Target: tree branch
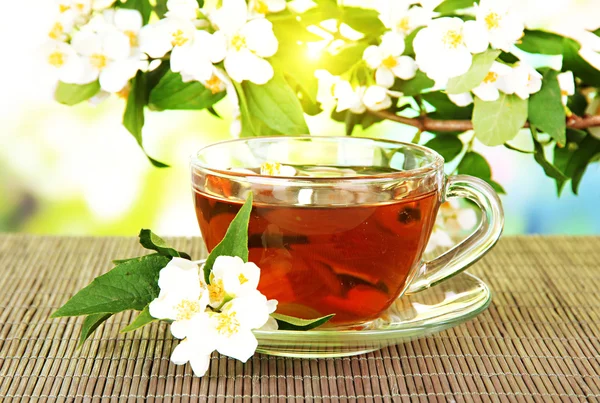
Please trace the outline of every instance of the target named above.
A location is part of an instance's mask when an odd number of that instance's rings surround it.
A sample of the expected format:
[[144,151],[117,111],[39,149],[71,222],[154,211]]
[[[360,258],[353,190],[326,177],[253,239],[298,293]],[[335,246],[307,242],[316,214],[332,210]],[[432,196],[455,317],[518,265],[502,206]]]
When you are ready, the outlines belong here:
[[[432,119],[426,116],[410,118],[397,115],[391,112],[383,110],[384,111],[371,112],[375,115],[381,118],[401,123],[415,127],[421,131],[446,132],[463,131],[472,130],[473,126],[471,120],[442,120]],[[587,116],[583,117],[573,115],[567,118],[567,127],[575,129],[583,129],[600,126],[600,115]],[[527,122],[524,127],[530,127]]]

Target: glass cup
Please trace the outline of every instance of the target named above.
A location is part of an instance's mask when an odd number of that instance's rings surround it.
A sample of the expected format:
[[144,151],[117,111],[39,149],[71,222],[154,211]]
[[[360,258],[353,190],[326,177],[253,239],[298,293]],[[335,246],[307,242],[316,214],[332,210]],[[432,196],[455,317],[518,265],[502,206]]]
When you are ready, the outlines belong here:
[[[416,293],[459,273],[483,256],[500,237],[503,226],[503,213],[499,197],[486,182],[471,176],[444,176],[444,159],[434,151],[422,146],[392,141],[351,137],[305,137],[261,137],[220,142],[199,150],[192,160],[192,180],[196,213],[204,240],[209,252],[221,241],[230,223],[251,191],[254,197],[249,226],[249,259],[261,268],[259,290],[270,299],[278,299],[278,313],[311,319],[335,312],[333,323],[339,325],[358,325],[375,319],[404,293]],[[432,231],[439,206],[448,198],[465,198],[475,203],[482,211],[480,223],[472,234],[459,244],[433,260],[423,261],[423,253]],[[283,168],[286,177],[260,174],[260,168],[264,163],[278,163],[295,169]]]

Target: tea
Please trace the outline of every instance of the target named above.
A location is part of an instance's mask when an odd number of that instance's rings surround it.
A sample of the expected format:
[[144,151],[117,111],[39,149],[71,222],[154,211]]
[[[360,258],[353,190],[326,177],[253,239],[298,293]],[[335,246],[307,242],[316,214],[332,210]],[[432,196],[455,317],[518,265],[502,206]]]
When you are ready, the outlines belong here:
[[[404,199],[384,204],[324,207],[254,204],[249,223],[249,259],[261,268],[259,290],[269,298],[279,300],[278,312],[299,317],[312,318],[336,312],[333,322],[340,324],[367,321],[376,318],[395,300],[416,267],[428,240],[438,207],[438,192],[433,192],[413,199]],[[194,190],[197,217],[208,250],[212,250],[222,239],[231,221],[241,206],[241,202],[228,201]]]

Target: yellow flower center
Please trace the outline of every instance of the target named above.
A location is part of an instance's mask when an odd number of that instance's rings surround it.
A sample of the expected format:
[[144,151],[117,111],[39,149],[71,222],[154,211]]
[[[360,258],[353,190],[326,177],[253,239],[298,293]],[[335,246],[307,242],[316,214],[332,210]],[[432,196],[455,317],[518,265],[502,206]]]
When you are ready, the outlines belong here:
[[178,31],[173,32],[172,37],[173,37],[172,42],[172,46],[181,46],[188,42],[188,38],[185,36],[184,32],[180,29],[176,30]]
[[384,59],[383,59],[382,63],[385,67],[390,68],[396,67],[397,63],[397,62],[396,58],[392,56],[389,56]]
[[486,26],[488,30],[494,29],[499,27],[501,17],[497,13],[493,12],[490,12],[490,13],[486,15],[484,19]]
[[62,24],[60,22],[56,22],[53,26],[48,35],[51,39],[58,39],[62,36],[64,32],[64,28]]
[[225,293],[222,280],[214,280],[208,285],[209,297],[211,302],[218,302],[222,301],[225,295]]
[[138,40],[137,35],[135,32],[128,30],[123,33],[129,38],[130,46],[132,47],[136,47],[138,44]]
[[217,324],[216,329],[221,335],[230,336],[238,332],[240,324],[239,323],[236,316],[235,312],[226,313],[228,312],[224,312],[219,314],[218,315],[218,320]]
[[121,90],[116,93],[118,97],[124,99],[128,99],[128,98],[130,91],[130,87],[129,85],[125,85]]
[[410,20],[408,16],[405,16],[398,22],[397,27],[400,31],[407,32],[410,30]]
[[455,49],[463,43],[463,36],[461,32],[454,30],[450,30],[448,31],[447,31],[442,39],[443,43],[447,46],[451,48]]
[[219,77],[213,74],[210,79],[205,82],[205,87],[209,89],[213,94],[215,94],[222,91],[222,82]]
[[488,73],[484,79],[483,82],[486,83],[492,83],[496,82],[498,78],[498,74],[494,72],[488,72]]
[[244,36],[237,34],[231,38],[231,46],[237,50],[238,51],[239,51],[244,47],[246,46],[246,40]]
[[249,281],[246,276],[242,273],[240,273],[238,277],[240,284],[243,284]]
[[256,0],[254,4],[254,10],[258,13],[263,14],[267,14],[268,12],[268,6],[266,2],[261,0]]
[[101,70],[106,67],[108,63],[108,59],[105,55],[101,54],[94,54],[90,56],[90,61],[91,65],[95,67],[96,69]]
[[281,172],[281,164],[278,162],[270,163],[272,162],[264,162],[261,166],[261,174],[264,175],[268,175],[272,176],[277,175]]
[[76,2],[75,7],[79,12],[83,12],[85,7],[86,6],[82,3],[77,3]]
[[59,8],[60,13],[63,13],[69,10],[70,8],[70,6],[69,5],[61,4],[60,3]]
[[568,96],[569,94],[569,92],[565,90],[561,90],[561,95],[564,96]]
[[175,308],[177,313],[176,320],[189,320],[196,314],[200,313],[201,309],[200,305],[198,301],[186,300],[182,300]]
[[53,66],[58,68],[64,65],[65,61],[65,58],[63,53],[57,50],[52,53],[48,56],[48,60],[49,64]]

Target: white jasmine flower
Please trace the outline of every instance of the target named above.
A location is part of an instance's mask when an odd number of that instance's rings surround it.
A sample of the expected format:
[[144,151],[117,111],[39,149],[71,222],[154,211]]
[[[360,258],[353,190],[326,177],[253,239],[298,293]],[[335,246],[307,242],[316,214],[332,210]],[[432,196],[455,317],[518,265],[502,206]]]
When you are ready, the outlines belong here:
[[95,10],[103,10],[108,8],[112,6],[116,1],[117,0],[93,0],[92,4],[92,8]]
[[200,269],[198,265],[186,259],[174,257],[165,268],[160,271],[158,283],[160,290],[159,296],[149,304],[150,315],[159,319],[167,319],[175,321],[171,324],[171,333],[178,338],[183,338],[190,335],[192,331],[193,319],[198,316],[202,317],[206,315],[205,311],[209,301],[209,297],[206,286],[200,274]]
[[400,35],[407,36],[418,27],[425,26],[430,22],[433,16],[433,8],[416,6],[411,6],[411,2],[404,0],[380,0],[375,3],[375,9],[380,13],[379,18],[385,27]]
[[415,61],[410,57],[401,55],[404,51],[405,46],[403,37],[393,32],[388,32],[383,35],[381,43],[379,46],[372,45],[366,48],[363,54],[363,58],[369,67],[375,70],[375,77],[378,85],[388,88],[392,86],[394,82],[394,76],[404,80],[408,80],[414,78],[417,68]]
[[255,292],[259,282],[260,274],[260,269],[252,262],[244,262],[240,257],[224,256],[220,256],[215,259],[212,271],[210,285],[208,285],[211,306],[217,308],[227,299],[231,299],[244,296],[249,294]]
[[[210,358],[214,347],[208,344],[206,340],[198,337],[191,336],[181,341],[175,348],[171,356],[171,361],[176,365],[184,365],[189,362],[195,375],[201,377],[205,375],[210,365]],[[209,323],[207,319],[205,323]]]
[[81,83],[81,77],[83,73],[83,69],[84,65],[82,60],[72,46],[60,41],[48,41],[42,48],[41,53],[44,59],[44,62],[48,64],[55,73],[58,79],[63,82],[77,84]]
[[330,73],[326,70],[322,69],[319,69],[314,72],[315,77],[318,79],[318,88],[316,98],[317,102],[318,102],[325,107],[329,105],[333,105],[335,101],[334,94],[334,88],[337,83],[341,80],[339,76],[335,76]]
[[498,62],[494,62],[491,67],[490,70],[480,85],[473,89],[472,93],[484,101],[496,101],[499,97],[499,83],[501,78],[511,74],[512,70],[511,67]]
[[497,84],[499,89],[506,94],[515,94],[522,99],[528,99],[530,95],[539,91],[542,85],[542,75],[532,67],[522,62],[513,67],[511,73],[499,78]]
[[263,18],[248,20],[247,6],[244,0],[223,0],[223,6],[213,13],[212,20],[220,30],[214,35],[221,34],[225,37],[226,54],[224,62],[225,69],[231,78],[238,82],[248,80],[256,84],[265,84],[273,77],[273,68],[264,58],[272,56],[277,52],[278,42],[273,32],[271,22]]
[[430,253],[434,251],[437,247],[448,248],[454,246],[454,242],[448,233],[442,228],[435,226],[432,232],[425,250],[426,253]]
[[66,41],[69,37],[74,26],[74,17],[73,13],[67,11],[59,14],[55,21],[48,30],[48,37],[52,40],[62,41]]
[[140,47],[143,52],[148,54],[151,58],[161,58],[175,47],[179,46],[183,46],[192,42],[196,31],[194,24],[189,20],[173,17],[165,18],[155,23],[144,26],[140,32]]
[[209,318],[210,324],[203,332],[203,339],[216,346],[216,350],[222,354],[245,362],[255,353],[258,343],[251,330],[260,328],[268,322],[272,306],[265,296],[256,291],[243,297],[236,298],[226,303],[219,313],[211,313]]
[[439,218],[441,221],[440,225],[445,229],[451,233],[457,233],[461,231],[471,230],[473,228],[477,225],[477,216],[474,210],[470,208],[462,208],[457,200],[450,200],[445,202],[440,206],[439,213]]
[[136,73],[140,66],[140,54],[132,56],[130,41],[129,37],[123,33],[115,30],[101,33],[96,33],[85,30],[81,30],[74,35],[72,42],[72,46],[80,55],[84,56],[85,64],[85,68],[83,82],[91,82],[99,78],[100,85],[102,89],[108,92],[119,92]]
[[466,93],[454,94],[447,94],[448,98],[455,104],[460,107],[464,107],[469,105],[473,102],[473,98],[470,92],[464,92]]
[[168,0],[166,5],[167,5],[168,12],[165,14],[167,18],[174,17],[189,20],[194,20],[198,17],[199,7],[197,0]]
[[488,48],[487,35],[482,25],[474,21],[465,22],[459,18],[444,17],[434,20],[425,28],[418,32],[413,43],[416,55],[416,62],[420,69],[437,82],[445,82],[450,78],[462,75],[468,71],[472,62],[472,53],[479,53],[484,51]]
[[372,85],[367,87],[364,93],[362,100],[366,108],[372,111],[377,111],[387,109],[392,106],[392,101],[387,89],[381,86],[377,85]]
[[346,110],[350,110],[352,113],[361,114],[366,111],[366,107],[362,101],[363,96],[365,91],[365,87],[359,87],[355,89],[352,86],[348,81],[342,80],[334,85],[333,95],[337,102],[336,111],[339,112]]
[[249,0],[248,5],[248,11],[250,16],[255,17],[257,16],[262,17],[269,13],[275,13],[280,12],[286,9],[286,0]]
[[476,18],[477,22],[484,26],[487,37],[489,42],[493,48],[502,50],[508,52],[513,45],[523,36],[524,24],[518,13],[511,10],[510,3],[505,0],[481,0],[478,6],[476,4]]
[[180,44],[176,43],[171,53],[171,70],[174,72],[179,72],[194,80],[206,83],[210,86],[211,91],[218,92],[223,90],[224,86],[220,79],[215,76],[213,63],[221,62],[224,56],[224,50],[223,37],[218,35],[213,35],[203,30],[194,30],[193,35],[190,39]]
[[575,91],[575,83],[573,74],[570,70],[557,75],[557,79],[561,90],[561,95],[562,103],[566,106],[568,99],[569,96],[574,95]]
[[278,162],[264,162],[260,168],[260,175],[277,176],[290,177],[296,175],[296,169],[291,166],[284,165]]

